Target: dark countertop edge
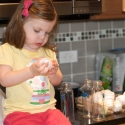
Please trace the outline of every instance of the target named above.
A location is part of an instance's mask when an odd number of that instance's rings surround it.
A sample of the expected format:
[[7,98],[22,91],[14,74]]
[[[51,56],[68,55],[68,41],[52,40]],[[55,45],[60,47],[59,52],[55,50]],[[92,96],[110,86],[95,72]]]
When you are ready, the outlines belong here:
[[[125,112],[120,112],[122,113],[118,112],[120,113],[116,113],[106,116],[104,121],[99,122],[95,122],[91,119],[87,119],[82,117],[83,116],[79,116],[79,118],[77,118],[78,114],[76,112],[75,114],[77,123],[79,120],[80,124],[77,124],[80,125],[116,125],[125,123]],[[72,124],[75,125],[77,125],[76,123]],[[91,123],[87,121],[89,121],[93,122]]]

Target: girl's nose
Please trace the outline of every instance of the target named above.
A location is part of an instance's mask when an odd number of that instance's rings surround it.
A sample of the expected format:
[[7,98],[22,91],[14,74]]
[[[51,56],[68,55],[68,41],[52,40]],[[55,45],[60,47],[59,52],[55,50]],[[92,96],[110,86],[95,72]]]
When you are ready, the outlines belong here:
[[40,33],[40,37],[43,41],[45,39],[46,35],[46,33],[44,32],[42,32]]

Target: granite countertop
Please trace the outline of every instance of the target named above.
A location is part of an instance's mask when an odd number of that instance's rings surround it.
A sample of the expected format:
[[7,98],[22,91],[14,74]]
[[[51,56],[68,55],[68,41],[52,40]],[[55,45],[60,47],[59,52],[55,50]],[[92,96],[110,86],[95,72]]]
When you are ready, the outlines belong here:
[[98,122],[96,122],[91,119],[87,119],[82,117],[82,112],[76,111],[75,116],[75,122],[71,124],[74,125],[118,125],[122,124],[123,125],[125,122],[125,112],[120,112],[122,113],[118,112],[120,113],[116,113],[109,115],[106,116],[104,121]]

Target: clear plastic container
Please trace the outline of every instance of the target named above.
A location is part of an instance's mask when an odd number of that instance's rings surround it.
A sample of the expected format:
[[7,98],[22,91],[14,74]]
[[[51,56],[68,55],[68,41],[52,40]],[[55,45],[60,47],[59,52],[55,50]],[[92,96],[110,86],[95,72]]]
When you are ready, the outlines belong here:
[[102,86],[102,81],[95,81],[93,82],[93,86],[92,93],[93,91],[92,102],[92,111],[93,109],[92,113],[92,117],[93,121],[101,121],[105,120],[105,112],[104,99],[105,95],[104,94],[104,88]]
[[91,118],[92,116],[92,89],[93,85],[91,80],[87,79],[85,79],[84,82],[84,84],[82,88],[82,96],[83,110],[83,117],[86,118]]
[[68,118],[71,123],[74,122],[75,118],[74,120],[74,96],[73,91],[71,87],[70,83],[63,83],[62,86],[62,88],[60,92],[61,100],[61,110],[66,117]]

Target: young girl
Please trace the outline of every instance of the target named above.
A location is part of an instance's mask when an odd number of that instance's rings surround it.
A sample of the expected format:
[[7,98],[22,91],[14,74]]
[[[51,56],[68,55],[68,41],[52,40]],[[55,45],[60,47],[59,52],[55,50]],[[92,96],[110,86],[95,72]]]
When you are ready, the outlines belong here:
[[[5,111],[4,112],[5,119],[4,120],[4,125],[64,125],[71,125],[65,116],[60,111],[55,108],[56,101],[54,97],[55,94],[53,86],[60,84],[62,80],[62,74],[59,68],[55,53],[55,46],[49,43],[51,42],[54,35],[55,31],[57,27],[57,14],[51,0],[22,0],[19,5],[6,30],[3,36],[3,45],[0,46],[0,82],[2,86],[6,87],[6,98],[4,104]],[[48,66],[49,64],[40,60],[44,58],[47,58],[52,61],[52,65],[49,69]]]

